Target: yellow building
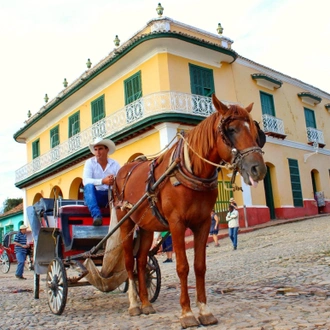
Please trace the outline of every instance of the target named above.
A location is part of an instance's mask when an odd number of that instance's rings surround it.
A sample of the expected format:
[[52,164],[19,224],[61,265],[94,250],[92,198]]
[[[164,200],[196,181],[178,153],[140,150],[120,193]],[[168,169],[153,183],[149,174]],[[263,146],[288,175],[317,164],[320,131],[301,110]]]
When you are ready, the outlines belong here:
[[[238,174],[236,184],[243,187],[243,191],[233,191],[241,213],[242,225],[251,225],[281,218],[292,218],[330,211],[329,159],[330,131],[324,129],[330,122],[330,94],[298,80],[242,57],[231,48],[233,41],[223,35],[220,23],[216,35],[162,16],[150,21],[129,40],[120,45],[105,58],[94,66],[88,61],[86,71],[72,83],[64,82],[64,88],[52,101],[45,96],[46,104],[25,122],[25,126],[15,133],[14,137],[17,142],[26,144],[28,157],[26,165],[16,171],[16,186],[24,191],[24,207],[32,205],[41,198],[56,198],[83,199],[82,174],[85,160],[92,156],[88,147],[96,136],[109,137],[116,143],[117,149],[112,156],[122,165],[135,154],[156,155],[175,139],[176,133],[181,130],[188,130],[214,111],[210,98],[213,92],[225,104],[238,103],[244,106],[254,102],[253,116],[267,134],[264,157],[268,167],[268,173],[264,181],[256,189],[246,185]],[[222,179],[228,185],[230,173],[225,171],[223,176],[219,178],[219,196],[216,208],[221,215],[226,210],[230,193],[223,188]],[[317,207],[314,196],[319,196],[320,206],[324,198],[324,206]]]

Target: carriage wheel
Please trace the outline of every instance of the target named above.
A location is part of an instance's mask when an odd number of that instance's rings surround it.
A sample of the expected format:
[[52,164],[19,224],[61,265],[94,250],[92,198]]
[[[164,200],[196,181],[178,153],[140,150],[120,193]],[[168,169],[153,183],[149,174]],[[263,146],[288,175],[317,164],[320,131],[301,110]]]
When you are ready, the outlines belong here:
[[40,281],[40,275],[36,273],[34,273],[34,299],[39,299],[39,295]]
[[48,304],[52,312],[57,315],[61,315],[64,310],[66,304],[68,287],[66,273],[65,268],[63,263],[60,258],[55,258],[48,266],[46,282],[46,289],[48,296]]
[[160,290],[161,286],[161,273],[159,265],[157,260],[155,256],[148,256],[148,260],[146,268],[146,280],[148,292],[148,295],[150,303],[151,303],[155,302],[159,295]]
[[10,269],[10,263],[8,255],[6,252],[7,251],[3,251],[2,255],[0,257],[0,263],[1,269],[3,273],[8,273]]
[[[151,303],[155,302],[159,295],[160,290],[161,286],[161,274],[159,265],[157,260],[155,256],[151,255],[148,258],[146,268],[146,275],[145,273],[146,280],[146,284],[148,293],[148,297],[150,302]],[[134,272],[134,279],[137,291],[138,293],[139,291],[138,280],[136,270]],[[127,287],[128,289],[128,284]]]

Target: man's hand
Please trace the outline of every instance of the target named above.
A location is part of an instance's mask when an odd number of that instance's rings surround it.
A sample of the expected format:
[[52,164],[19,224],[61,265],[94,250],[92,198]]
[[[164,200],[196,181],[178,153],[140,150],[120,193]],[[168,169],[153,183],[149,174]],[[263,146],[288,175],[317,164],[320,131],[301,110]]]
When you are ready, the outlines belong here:
[[112,186],[114,182],[114,175],[110,175],[108,176],[104,178],[103,177],[102,184],[106,184],[107,185]]

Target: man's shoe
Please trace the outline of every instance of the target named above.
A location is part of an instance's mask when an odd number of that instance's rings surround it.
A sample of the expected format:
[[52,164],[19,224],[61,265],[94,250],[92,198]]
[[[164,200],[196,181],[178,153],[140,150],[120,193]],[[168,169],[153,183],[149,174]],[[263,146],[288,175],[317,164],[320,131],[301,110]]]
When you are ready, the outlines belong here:
[[26,280],[26,278],[22,276],[16,275],[15,274],[16,278],[17,278],[21,280]]
[[96,217],[94,217],[93,220],[93,225],[96,226],[102,226],[102,217],[98,216]]
[[167,259],[162,263],[168,263],[172,262],[172,259]]

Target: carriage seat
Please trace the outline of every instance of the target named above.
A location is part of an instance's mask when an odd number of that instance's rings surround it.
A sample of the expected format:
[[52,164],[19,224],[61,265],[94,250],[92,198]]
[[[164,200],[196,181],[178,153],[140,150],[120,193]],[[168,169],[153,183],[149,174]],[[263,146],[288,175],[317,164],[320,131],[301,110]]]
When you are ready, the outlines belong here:
[[93,226],[93,220],[87,206],[81,205],[64,205],[59,208],[57,222],[57,227],[62,231],[62,239],[65,247],[65,251],[72,250],[82,250],[86,251],[97,245],[100,240],[107,235],[110,222],[110,208],[102,208],[101,211],[103,219],[103,226]]

